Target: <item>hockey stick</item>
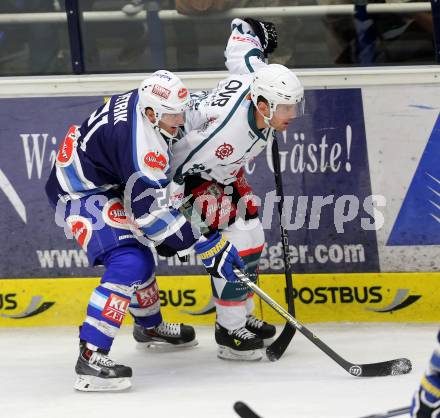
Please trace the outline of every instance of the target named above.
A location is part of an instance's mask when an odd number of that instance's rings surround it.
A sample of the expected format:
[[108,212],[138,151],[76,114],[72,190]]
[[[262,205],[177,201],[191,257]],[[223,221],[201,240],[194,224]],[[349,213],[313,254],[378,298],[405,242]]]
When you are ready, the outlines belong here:
[[387,412],[361,417],[362,418],[387,418],[407,414],[411,411],[409,405],[408,407],[404,407],[387,411]]
[[236,413],[242,418],[262,418],[254,412],[248,405],[243,402],[239,401],[238,401],[234,403],[233,407]]
[[[284,263],[285,281],[286,281],[288,313],[295,317],[293,297],[292,271],[289,256],[290,252],[287,231],[284,226],[285,225],[283,212],[284,198],[279,156],[279,150],[277,140],[274,140],[272,144],[272,157],[277,195],[281,198],[278,203],[279,221]],[[266,352],[267,358],[271,361],[276,361],[282,356],[295,334],[296,328],[293,327],[287,322],[282,331],[272,344],[267,347]]]
[[247,277],[244,273],[237,269],[234,269],[234,272],[241,282],[243,283],[275,310],[279,314],[308,339],[349,373],[354,376],[369,377],[395,375],[407,374],[411,371],[412,365],[409,359],[403,358],[386,361],[382,362],[366,364],[355,364],[347,361],[334,351],[307,328],[292,316],[282,307]]
[[[236,413],[242,418],[262,418],[254,412],[248,405],[243,402],[237,401],[233,406]],[[360,418],[389,418],[406,414],[410,412],[410,406],[406,407],[390,410],[386,412],[372,415],[364,416]]]

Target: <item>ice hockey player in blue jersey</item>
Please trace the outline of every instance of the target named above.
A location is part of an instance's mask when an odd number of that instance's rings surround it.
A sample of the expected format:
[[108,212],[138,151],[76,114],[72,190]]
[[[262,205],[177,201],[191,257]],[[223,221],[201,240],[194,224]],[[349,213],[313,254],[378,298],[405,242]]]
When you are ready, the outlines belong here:
[[440,418],[440,330],[437,336],[437,343],[429,364],[427,369],[423,376],[420,386],[414,396],[411,407],[411,418]]
[[167,323],[161,317],[159,292],[154,273],[155,261],[150,247],[154,246],[160,255],[171,256],[194,250],[201,258],[210,273],[227,280],[236,280],[233,267],[244,268],[236,249],[218,233],[201,236],[186,220],[180,212],[163,204],[163,191],[169,182],[170,150],[173,144],[182,135],[183,115],[189,101],[189,93],[179,78],[167,71],[161,69],[142,82],[139,88],[123,94],[113,96],[79,126],[72,126],[61,144],[55,165],[46,184],[46,192],[55,211],[55,219],[69,237],[74,237],[86,252],[91,265],[103,265],[105,270],[100,283],[91,295],[85,320],[80,328],[80,354],[75,368],[77,377],[74,388],[83,391],[106,391],[126,389],[131,386],[132,368],[114,363],[108,356],[114,338],[128,310],[134,318],[134,338],[141,343],[161,342],[176,345],[194,345],[196,341],[194,329],[188,325]]

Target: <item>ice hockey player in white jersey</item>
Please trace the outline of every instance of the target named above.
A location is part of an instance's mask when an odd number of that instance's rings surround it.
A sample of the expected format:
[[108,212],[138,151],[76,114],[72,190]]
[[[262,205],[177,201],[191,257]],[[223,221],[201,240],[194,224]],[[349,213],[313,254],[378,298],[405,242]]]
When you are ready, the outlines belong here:
[[46,186],[46,190],[50,203],[56,210],[55,221],[77,240],[87,254],[91,266],[104,265],[105,270],[100,283],[91,294],[84,322],[80,328],[80,352],[75,369],[77,377],[74,387],[81,391],[101,391],[120,390],[131,387],[131,367],[117,364],[108,357],[114,339],[128,310],[134,318],[134,339],[142,343],[160,342],[179,346],[196,344],[195,333],[191,326],[164,322],[161,314],[159,292],[154,273],[155,267],[151,246],[161,255],[170,256],[192,249],[201,257],[209,273],[231,280],[237,279],[233,271],[234,267],[244,267],[236,249],[217,232],[201,236],[185,219],[179,211],[159,204],[162,196],[160,192],[169,182],[171,144],[179,138],[183,117],[189,98],[189,93],[179,78],[170,72],[161,70],[144,80],[138,88],[112,97],[92,114],[79,126],[71,126],[61,146]]
[[[276,132],[285,131],[292,120],[302,115],[304,111],[304,90],[296,76],[284,66],[275,64],[267,65],[264,57],[274,50],[277,44],[277,37],[274,25],[269,22],[262,22],[247,18],[232,20],[231,33],[225,52],[226,65],[231,75],[220,83],[212,92],[199,93],[194,96],[190,109],[186,115],[185,131],[189,133],[173,148],[175,196],[191,196],[191,200],[186,205],[190,211],[201,213],[202,219],[212,231],[222,230],[224,235],[237,249],[246,266],[247,273],[256,281],[258,264],[265,241],[263,229],[258,217],[258,208],[252,200],[252,190],[244,175],[244,166],[265,149],[269,141],[273,140]],[[218,347],[218,357],[225,359],[244,360],[258,360],[262,358],[261,348],[275,333],[275,327],[255,317],[253,295],[240,283],[228,283],[216,277],[210,277],[217,313],[215,336]]]

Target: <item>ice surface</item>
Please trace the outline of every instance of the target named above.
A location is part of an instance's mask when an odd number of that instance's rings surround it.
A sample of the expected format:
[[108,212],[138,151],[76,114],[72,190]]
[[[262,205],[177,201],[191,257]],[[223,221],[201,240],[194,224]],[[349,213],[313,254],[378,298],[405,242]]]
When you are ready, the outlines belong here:
[[144,418],[173,417],[236,417],[232,407],[235,401],[240,400],[245,402],[264,418],[330,418],[353,418],[407,405],[433,350],[438,324],[310,324],[309,328],[337,352],[351,362],[364,363],[407,357],[413,362],[413,370],[409,375],[371,378],[358,378],[351,376],[297,332],[290,348],[278,362],[237,363],[217,359],[212,327],[196,327],[199,343],[196,348],[164,353],[140,350],[130,335],[131,331],[128,326],[122,329],[115,342],[111,357],[121,363],[131,366],[134,373],[132,390],[124,393],[81,393],[73,391],[74,367],[77,356],[77,329],[72,327],[56,328],[0,328],[0,418],[26,417],[33,418],[140,417]]

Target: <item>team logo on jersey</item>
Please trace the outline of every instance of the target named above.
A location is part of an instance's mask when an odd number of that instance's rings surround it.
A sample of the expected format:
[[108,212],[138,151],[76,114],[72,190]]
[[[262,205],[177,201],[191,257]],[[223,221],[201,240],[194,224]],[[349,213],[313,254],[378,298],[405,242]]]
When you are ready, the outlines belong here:
[[113,293],[111,293],[106,303],[102,312],[102,316],[115,323],[121,325],[123,319],[130,303],[130,299],[122,297]]
[[57,160],[56,161],[57,165],[62,167],[67,166],[72,162],[74,154],[74,150],[76,145],[76,141],[78,136],[77,126],[71,126],[67,134],[62,142],[61,142],[57,156]]
[[144,157],[144,164],[148,167],[152,169],[157,169],[162,171],[166,171],[165,170],[168,164],[167,158],[161,153],[157,151],[149,151]]
[[225,144],[221,145],[216,149],[215,154],[218,158],[222,160],[228,157],[233,153],[234,149],[231,144],[223,143]]
[[147,287],[143,289],[136,291],[136,297],[140,307],[145,308],[153,306],[159,299],[159,290],[156,281],[155,281]]
[[87,251],[87,246],[89,242],[92,235],[92,225],[88,219],[78,215],[72,215],[67,218],[66,221],[70,228],[74,237],[84,250]]
[[136,231],[135,225],[127,215],[124,207],[122,201],[118,198],[113,198],[106,203],[103,208],[103,218],[106,224],[112,227],[129,230]]
[[188,90],[185,88],[181,88],[178,92],[178,98],[182,100],[187,97],[188,94]]
[[168,89],[164,87],[157,84],[153,85],[152,94],[163,98],[167,100],[170,95],[171,91]]

